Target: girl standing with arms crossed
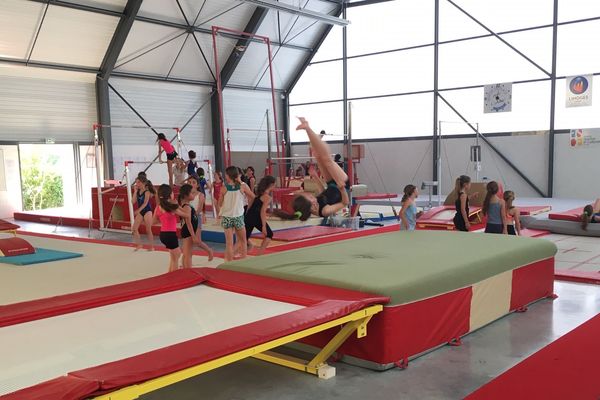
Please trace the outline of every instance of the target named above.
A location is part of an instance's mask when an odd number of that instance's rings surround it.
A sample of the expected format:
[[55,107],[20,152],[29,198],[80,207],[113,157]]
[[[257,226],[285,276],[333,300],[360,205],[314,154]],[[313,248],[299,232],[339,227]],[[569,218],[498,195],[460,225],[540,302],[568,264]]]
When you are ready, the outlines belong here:
[[242,184],[237,167],[231,166],[226,168],[225,173],[225,184],[219,202],[221,220],[221,224],[224,229],[226,242],[225,257],[225,261],[232,261],[234,254],[234,232],[239,245],[241,259],[247,257],[247,246],[244,217],[244,201],[243,196],[246,195],[249,200],[254,200],[254,195],[249,189],[247,185]]
[[157,135],[158,149],[158,154],[159,162],[163,163],[162,157],[162,153],[165,152],[167,156],[167,164],[169,180],[169,186],[173,187],[173,165],[174,161],[178,155],[173,146],[162,132]]
[[279,211],[275,214],[283,219],[298,219],[305,222],[312,214],[323,217],[327,217],[333,215],[349,205],[349,198],[345,189],[345,185],[348,178],[346,174],[340,166],[336,164],[330,155],[331,151],[329,145],[320,138],[311,128],[305,118],[301,117],[299,119],[300,123],[295,130],[305,130],[309,139],[312,152],[317,162],[318,168],[326,182],[327,186],[319,195],[315,196],[309,193],[304,193],[295,197],[292,202],[292,208],[296,211],[292,215]]
[[[196,244],[208,253],[208,261],[212,261],[213,257],[213,250],[201,240],[201,230],[202,222],[201,215],[198,215],[195,208],[191,204],[194,200],[198,192],[194,190],[193,185],[189,184],[185,184],[180,189],[178,200],[181,208],[185,214],[184,220],[184,224],[181,229],[182,247],[182,268],[192,268],[192,257],[193,245]],[[190,225],[192,229],[190,231]]]
[[499,186],[496,181],[491,181],[486,185],[487,192],[482,209],[483,215],[487,216],[487,222],[485,230],[485,233],[503,234],[507,234],[507,214],[506,205],[503,199],[499,198],[497,194],[499,190]]
[[134,186],[132,200],[134,208],[134,223],[132,229],[134,240],[136,245],[135,252],[143,248],[140,238],[139,229],[142,222],[145,224],[146,232],[150,246],[149,251],[154,251],[154,240],[152,231],[153,213],[150,202],[150,200],[155,193],[154,189],[151,182],[142,177],[138,177],[135,181]]
[[[266,176],[261,179],[257,187],[256,199],[251,203],[245,216],[246,240],[247,238],[248,242],[255,227],[257,229],[263,234],[263,239],[257,255],[261,255],[264,251],[273,237],[273,233],[267,222],[267,210],[271,201],[271,193],[275,185],[275,178],[272,176]],[[249,244],[249,248],[253,247]]]
[[[177,227],[178,217],[184,218],[187,216],[175,201],[173,197],[173,192],[171,186],[162,183],[158,190],[159,203],[155,209],[153,223],[159,220],[161,224],[160,237],[160,241],[169,251],[170,256],[169,273],[178,269],[178,264],[181,253],[177,236]],[[188,229],[192,230],[191,223]]]
[[[456,179],[456,183],[455,190],[457,194],[457,198],[455,204],[456,213],[454,219],[453,219],[456,230],[460,231],[469,232],[471,225],[469,219],[469,200],[468,191],[471,185],[471,177],[462,174],[460,177]],[[475,193],[472,197],[476,196]]]

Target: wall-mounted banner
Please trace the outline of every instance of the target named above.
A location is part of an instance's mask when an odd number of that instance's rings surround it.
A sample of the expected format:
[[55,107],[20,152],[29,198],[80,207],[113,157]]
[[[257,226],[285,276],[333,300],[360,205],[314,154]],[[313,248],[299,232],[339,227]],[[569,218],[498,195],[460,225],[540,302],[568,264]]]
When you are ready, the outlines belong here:
[[569,144],[571,148],[581,148],[586,147],[592,145],[596,145],[600,144],[600,129],[596,128],[597,129],[575,129],[570,131],[569,140]]
[[566,108],[572,107],[591,106],[592,104],[592,91],[593,75],[579,75],[581,76],[566,77]]

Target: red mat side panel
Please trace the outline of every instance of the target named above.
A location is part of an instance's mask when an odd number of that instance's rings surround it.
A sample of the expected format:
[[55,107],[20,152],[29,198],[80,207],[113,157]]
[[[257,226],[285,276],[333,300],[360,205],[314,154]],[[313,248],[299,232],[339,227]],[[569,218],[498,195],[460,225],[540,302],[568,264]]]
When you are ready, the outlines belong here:
[[575,399],[598,399],[600,395],[600,368],[597,363],[600,358],[600,347],[597,342],[600,335],[600,314],[593,318],[539,351],[499,376],[465,398],[469,400],[540,399],[550,400]]
[[99,390],[100,386],[98,382],[71,376],[65,376],[56,378],[38,385],[23,389],[0,397],[3,400],[68,400],[79,399],[90,393],[93,393]]
[[600,284],[600,271],[595,272],[591,271],[562,270],[555,270],[555,279],[559,280],[575,282],[584,283],[596,284]]
[[[368,327],[368,336],[362,339],[352,337],[340,348],[339,353],[382,364],[394,363],[418,354],[466,334],[469,330],[470,310],[472,291],[469,287],[421,301],[403,305],[385,307],[383,312],[373,318]],[[331,330],[307,338],[304,342],[313,346],[322,347],[337,331]]]
[[353,200],[366,200],[385,199],[391,199],[395,198],[399,195],[398,194],[392,193],[368,193],[367,195],[361,196],[353,196]]
[[16,230],[20,228],[20,226],[12,223],[5,220],[0,219],[0,231],[5,231]]
[[31,254],[35,253],[35,250],[31,244],[25,240],[21,238],[15,237],[0,239],[0,256],[8,257],[20,255]]
[[561,220],[577,222],[581,222],[581,215],[583,212],[583,207],[578,208],[562,212],[554,212],[549,214],[547,218],[554,220]]
[[553,208],[550,206],[516,206],[519,210],[521,216],[537,215],[538,214],[546,212],[551,210]]
[[524,228],[522,229],[521,230],[521,236],[526,237],[540,237],[548,235],[552,232],[544,230],[539,230]]
[[552,296],[554,292],[554,257],[548,259],[539,261],[523,267],[513,270],[511,301],[510,310],[513,311],[542,298]]

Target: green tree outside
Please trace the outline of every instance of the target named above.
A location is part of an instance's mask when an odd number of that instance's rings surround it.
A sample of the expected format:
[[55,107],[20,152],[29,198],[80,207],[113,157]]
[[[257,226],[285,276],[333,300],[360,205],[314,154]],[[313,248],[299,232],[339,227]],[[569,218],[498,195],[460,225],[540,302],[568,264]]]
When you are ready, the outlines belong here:
[[21,160],[22,189],[23,193],[23,207],[25,211],[32,211],[60,207],[64,206],[63,185],[63,181],[62,176],[54,172],[58,169],[57,165],[59,160],[58,156],[49,154],[41,156],[33,155],[27,158]]

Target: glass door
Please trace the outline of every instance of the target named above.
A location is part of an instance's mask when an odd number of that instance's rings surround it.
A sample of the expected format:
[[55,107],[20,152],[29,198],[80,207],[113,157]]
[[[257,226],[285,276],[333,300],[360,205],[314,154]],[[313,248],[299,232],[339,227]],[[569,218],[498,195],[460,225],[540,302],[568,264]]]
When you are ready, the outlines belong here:
[[0,219],[12,218],[14,212],[21,211],[22,204],[20,175],[19,170],[19,150],[17,145],[0,145]]
[[20,144],[19,148],[21,167],[21,175],[23,211],[33,211],[46,210],[50,213],[55,211],[57,215],[72,215],[74,210],[78,210],[76,177],[74,159],[74,148],[72,144]]

